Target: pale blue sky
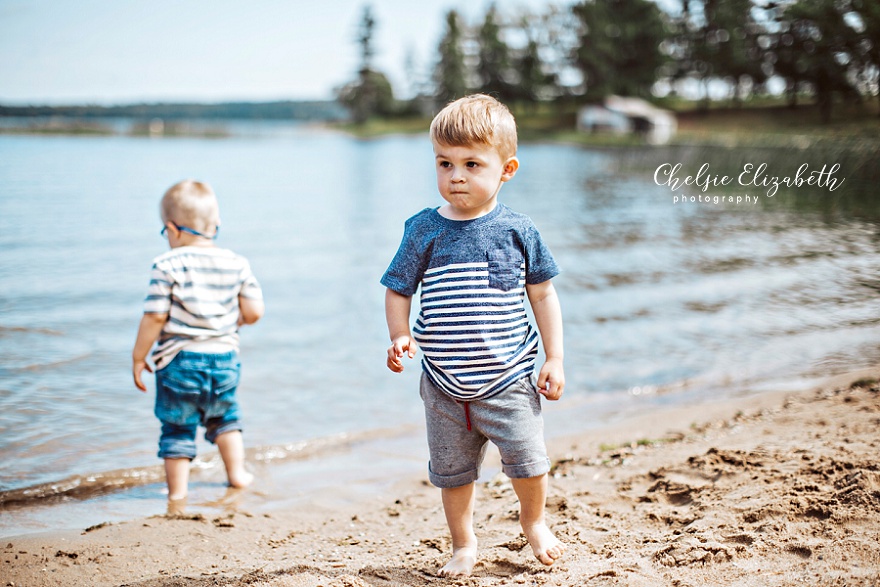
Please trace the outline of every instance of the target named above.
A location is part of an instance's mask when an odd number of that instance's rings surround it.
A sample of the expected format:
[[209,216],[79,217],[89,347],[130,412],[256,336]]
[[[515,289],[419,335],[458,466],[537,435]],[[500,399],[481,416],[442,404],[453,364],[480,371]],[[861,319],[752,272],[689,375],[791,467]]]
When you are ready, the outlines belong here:
[[[353,78],[358,64],[358,51],[354,40],[366,0],[320,0],[307,2],[287,0],[0,0],[0,104],[105,104],[165,101],[203,101],[305,99],[325,99],[333,97],[333,88]],[[412,51],[421,70],[426,70],[432,60],[444,26],[443,15],[454,7],[473,23],[482,17],[490,0],[372,0],[371,4],[378,23],[376,67],[388,74],[398,91],[405,91],[404,61],[408,51]],[[503,0],[496,3],[505,10],[524,8],[542,12],[548,5],[567,6],[573,2],[546,0]]]

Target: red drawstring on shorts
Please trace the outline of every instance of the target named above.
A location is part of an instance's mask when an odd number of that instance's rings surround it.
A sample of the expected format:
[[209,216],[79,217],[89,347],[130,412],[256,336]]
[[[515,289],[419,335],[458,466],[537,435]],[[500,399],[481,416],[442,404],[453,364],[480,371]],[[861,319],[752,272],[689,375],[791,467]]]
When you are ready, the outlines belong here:
[[469,409],[469,402],[463,402],[464,406],[467,428],[468,431],[471,431],[472,428],[471,423]]

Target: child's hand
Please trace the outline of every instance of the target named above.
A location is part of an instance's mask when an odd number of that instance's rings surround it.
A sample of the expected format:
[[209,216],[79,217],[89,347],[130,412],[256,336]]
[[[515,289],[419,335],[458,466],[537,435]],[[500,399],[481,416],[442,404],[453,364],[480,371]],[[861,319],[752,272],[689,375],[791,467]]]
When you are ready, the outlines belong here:
[[417,348],[416,342],[408,335],[398,336],[392,343],[387,352],[388,356],[386,364],[390,370],[396,373],[401,373],[404,369],[401,359],[406,353],[411,360],[415,356]]
[[133,361],[133,367],[132,369],[134,382],[137,388],[144,392],[148,391],[141,378],[142,373],[145,369],[148,372],[152,373],[153,371],[149,364],[144,360],[139,361]]
[[548,359],[541,368],[538,378],[538,391],[549,400],[553,401],[557,400],[562,396],[565,385],[565,379],[562,359]]

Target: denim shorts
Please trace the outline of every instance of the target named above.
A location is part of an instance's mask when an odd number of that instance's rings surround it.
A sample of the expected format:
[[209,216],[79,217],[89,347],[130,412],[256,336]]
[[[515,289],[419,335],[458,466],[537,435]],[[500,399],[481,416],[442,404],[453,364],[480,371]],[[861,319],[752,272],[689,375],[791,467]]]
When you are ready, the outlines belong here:
[[432,484],[441,488],[454,488],[470,484],[478,479],[488,440],[497,446],[501,456],[503,472],[510,478],[528,478],[541,476],[549,471],[550,463],[546,449],[540,396],[536,388],[534,376],[524,378],[512,384],[499,393],[488,398],[475,400],[467,403],[457,401],[445,393],[423,371],[421,379],[420,393],[425,406],[428,446],[430,455],[429,478]]
[[235,395],[240,376],[240,364],[237,352],[217,354],[180,351],[170,363],[156,373],[156,400],[154,413],[162,424],[158,456],[162,458],[186,458],[193,459],[196,455],[196,433],[199,425],[206,427],[205,438],[212,444],[220,434],[241,429],[239,422],[239,408]]

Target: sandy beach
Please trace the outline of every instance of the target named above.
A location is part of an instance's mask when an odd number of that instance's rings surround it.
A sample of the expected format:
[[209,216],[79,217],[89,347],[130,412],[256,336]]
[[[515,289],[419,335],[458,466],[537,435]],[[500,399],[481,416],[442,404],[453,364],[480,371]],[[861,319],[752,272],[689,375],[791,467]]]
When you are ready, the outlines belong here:
[[550,527],[569,545],[565,557],[549,569],[536,561],[518,528],[516,500],[509,482],[502,475],[479,484],[476,514],[477,533],[481,542],[480,561],[470,578],[443,579],[435,573],[451,554],[438,491],[421,478],[401,480],[390,493],[341,509],[313,508],[257,514],[232,508],[221,516],[188,515],[162,516],[97,526],[73,532],[56,532],[2,540],[2,585],[35,587],[65,585],[157,587],[161,586],[360,587],[451,585],[474,586],[539,585],[713,586],[880,585],[880,383],[880,368],[830,379],[823,385],[793,392],[776,392],[690,407],[669,408],[550,444],[553,468],[548,509]]

